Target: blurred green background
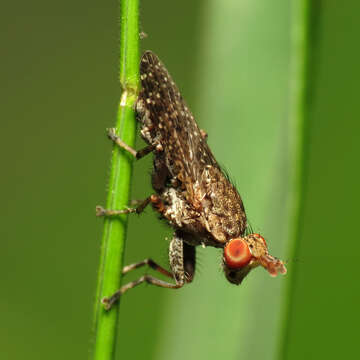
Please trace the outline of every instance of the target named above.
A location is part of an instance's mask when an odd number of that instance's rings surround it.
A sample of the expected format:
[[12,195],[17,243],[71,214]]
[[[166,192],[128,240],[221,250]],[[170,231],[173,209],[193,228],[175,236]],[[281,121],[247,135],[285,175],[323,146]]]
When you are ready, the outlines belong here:
[[[295,165],[288,162],[288,112],[290,73],[290,30],[293,1],[267,0],[191,1],[142,0],[141,21],[148,38],[142,41],[143,48],[155,51],[165,63],[177,82],[200,124],[209,133],[209,143],[219,162],[227,169],[242,195],[252,227],[266,236],[272,254],[287,259],[289,276],[272,279],[262,270],[254,271],[239,288],[227,283],[221,271],[221,253],[215,249],[199,249],[197,274],[194,283],[178,291],[142,286],[128,293],[121,303],[118,359],[218,359],[221,355],[233,359],[301,359],[357,357],[360,289],[358,258],[360,243],[356,229],[359,215],[359,57],[360,3],[354,0],[343,2],[328,0],[314,1],[313,49],[311,58],[310,109],[307,129],[304,204],[296,256],[289,259],[289,174]],[[4,3],[1,14],[1,157],[1,230],[0,252],[1,296],[0,349],[1,359],[86,359],[91,348],[90,340],[102,223],[94,214],[95,204],[104,204],[111,147],[104,130],[114,125],[120,92],[118,81],[118,2],[70,1],[54,2],[40,1]],[[149,208],[143,216],[130,218],[125,263],[151,257],[166,266],[169,229]],[[151,158],[136,163],[132,198],[143,198],[150,193]],[[139,270],[129,280],[143,273]]]

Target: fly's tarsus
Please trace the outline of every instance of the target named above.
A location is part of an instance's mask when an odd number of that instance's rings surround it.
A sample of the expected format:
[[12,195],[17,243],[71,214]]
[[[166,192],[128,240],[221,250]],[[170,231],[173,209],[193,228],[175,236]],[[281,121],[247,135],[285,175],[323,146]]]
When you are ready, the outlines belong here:
[[[102,298],[102,302],[106,310],[109,310],[118,300],[121,296],[123,294],[130,289],[135,287],[143,282],[148,282],[148,283],[164,287],[177,288],[177,285],[171,284],[150,276],[144,275],[138,279],[127,284],[122,287],[112,295],[109,297]],[[173,279],[173,274],[162,267],[155,262],[151,259],[145,259],[143,261],[125,266],[122,271],[123,275],[124,275],[134,270],[144,266],[148,266],[152,269],[172,279]]]
[[181,288],[184,284],[175,284],[171,283],[161,280],[149,275],[143,275],[138,279],[134,281],[130,282],[125,285],[119,290],[109,297],[105,297],[100,301],[103,303],[106,310],[110,310],[112,306],[116,303],[125,292],[145,282],[156,286],[165,288],[176,289]]

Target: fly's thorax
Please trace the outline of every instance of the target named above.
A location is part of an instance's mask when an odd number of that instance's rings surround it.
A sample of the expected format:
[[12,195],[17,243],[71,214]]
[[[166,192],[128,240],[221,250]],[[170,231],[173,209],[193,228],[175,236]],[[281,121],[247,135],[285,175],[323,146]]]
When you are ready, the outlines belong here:
[[185,200],[181,194],[182,193],[173,187],[169,187],[164,190],[162,194],[162,198],[166,206],[166,210],[164,215],[169,221],[172,225],[179,228],[183,227],[183,223],[184,217],[187,212],[187,208]]

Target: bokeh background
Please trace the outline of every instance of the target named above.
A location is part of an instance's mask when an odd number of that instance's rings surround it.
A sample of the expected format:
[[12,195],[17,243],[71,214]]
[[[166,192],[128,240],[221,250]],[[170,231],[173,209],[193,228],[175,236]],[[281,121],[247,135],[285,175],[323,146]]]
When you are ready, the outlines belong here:
[[[209,134],[209,143],[219,162],[227,169],[242,195],[252,227],[266,236],[272,253],[288,260],[289,276],[272,279],[262,269],[252,272],[240,288],[226,282],[220,267],[221,255],[217,249],[198,249],[198,272],[192,284],[176,292],[144,285],[128,293],[121,303],[118,359],[218,359],[222,356],[232,359],[332,359],[355,357],[358,352],[358,336],[360,288],[358,263],[360,244],[357,228],[359,220],[359,62],[360,3],[356,1],[314,0],[309,107],[305,149],[305,190],[297,254],[289,256],[289,175],[295,165],[289,161],[289,101],[292,11],[295,1],[263,0],[190,1],[143,0],[141,7],[141,24],[148,37],[142,41],[142,47],[157,52],[177,82],[200,124]],[[53,1],[4,2],[0,15],[1,65],[0,69],[1,153],[0,262],[1,286],[0,359],[87,359],[91,348],[91,330],[102,224],[94,215],[95,204],[104,204],[111,149],[104,130],[114,125],[120,92],[118,81],[118,5],[116,1]],[[149,208],[143,216],[130,218],[125,262],[130,263],[150,256],[166,266],[168,241],[171,231]],[[150,193],[151,158],[136,163],[132,198],[143,198]],[[140,269],[129,281],[143,273]]]

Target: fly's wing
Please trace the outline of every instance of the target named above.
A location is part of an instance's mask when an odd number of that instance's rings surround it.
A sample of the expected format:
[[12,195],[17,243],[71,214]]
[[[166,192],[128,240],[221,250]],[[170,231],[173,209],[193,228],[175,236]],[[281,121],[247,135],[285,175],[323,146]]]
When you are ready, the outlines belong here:
[[246,216],[241,198],[237,191],[224,175],[212,154],[199,128],[173,80],[164,66],[155,54],[147,50],[142,57],[140,67],[142,89],[140,93],[137,105],[137,110],[140,115],[142,124],[142,134],[146,141],[154,145],[158,145],[163,151],[157,155],[166,165],[167,169],[173,180],[171,186],[181,191],[182,195],[203,220],[202,226],[213,235],[216,244],[223,244],[227,239],[238,236],[244,233],[246,226]]
[[208,165],[219,168],[199,128],[173,80],[165,67],[156,55],[150,51],[146,51],[143,55],[141,60],[140,67],[142,90],[139,95],[139,100],[145,116],[147,125],[146,130],[148,135],[146,139],[154,144],[160,144],[165,154],[166,163],[171,176],[181,182],[182,186],[186,192],[189,201],[191,202],[194,190],[193,184],[200,179],[204,168]]

